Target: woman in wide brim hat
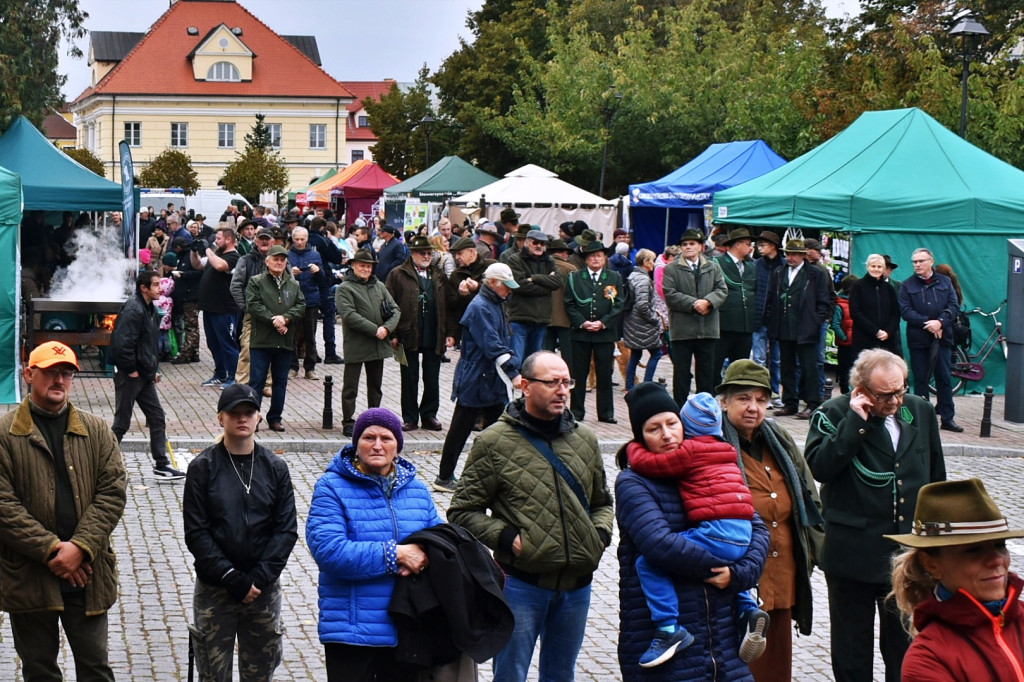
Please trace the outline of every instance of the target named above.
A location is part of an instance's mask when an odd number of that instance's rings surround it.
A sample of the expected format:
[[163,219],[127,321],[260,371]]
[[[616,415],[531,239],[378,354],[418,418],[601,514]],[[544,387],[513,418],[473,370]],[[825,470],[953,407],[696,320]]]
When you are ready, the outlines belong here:
[[910,548],[893,560],[893,597],[906,618],[912,618],[910,631],[915,637],[903,660],[902,680],[1024,680],[1024,607],[1019,600],[1024,580],[1009,571],[1010,554],[1006,546],[1006,539],[1024,537],[1024,530],[1012,530],[980,480],[976,478],[963,481],[935,482],[920,489],[911,533],[885,536]]

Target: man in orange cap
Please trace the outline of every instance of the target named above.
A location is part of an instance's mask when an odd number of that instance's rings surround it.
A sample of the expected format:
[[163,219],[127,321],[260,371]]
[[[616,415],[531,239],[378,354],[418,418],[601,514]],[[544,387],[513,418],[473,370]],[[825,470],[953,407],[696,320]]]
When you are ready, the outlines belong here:
[[69,392],[79,365],[72,348],[50,340],[33,349],[23,376],[30,393],[16,409],[0,418],[0,537],[0,585],[0,608],[8,612],[16,651],[21,659],[25,679],[58,679],[59,622],[70,644],[79,679],[115,680],[107,656],[107,611],[117,599],[118,585],[111,535],[121,518],[126,502],[126,474],[115,436],[102,418],[76,409],[69,401]]

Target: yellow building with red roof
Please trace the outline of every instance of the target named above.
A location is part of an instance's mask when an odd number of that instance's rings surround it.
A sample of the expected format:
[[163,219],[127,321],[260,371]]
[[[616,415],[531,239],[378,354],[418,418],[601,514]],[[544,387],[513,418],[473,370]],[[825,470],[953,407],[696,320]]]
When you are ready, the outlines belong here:
[[263,113],[274,143],[290,170],[290,188],[301,188],[330,168],[342,168],[352,161],[346,138],[351,106],[358,101],[355,94],[321,68],[314,36],[280,36],[235,0],[176,0],[146,33],[94,32],[90,36],[89,60],[93,83],[70,104],[78,134],[78,146],[92,151],[108,168],[107,177],[117,181],[120,176],[118,145],[123,138],[130,144],[137,174],[153,157],[169,148],[188,153],[203,188],[216,188],[226,166],[244,149],[244,139],[255,123],[255,114]]

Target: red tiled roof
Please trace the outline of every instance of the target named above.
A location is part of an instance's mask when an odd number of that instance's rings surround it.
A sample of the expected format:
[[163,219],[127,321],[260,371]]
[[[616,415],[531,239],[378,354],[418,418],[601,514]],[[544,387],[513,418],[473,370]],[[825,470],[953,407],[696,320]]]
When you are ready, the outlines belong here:
[[354,94],[355,98],[347,107],[349,115],[347,120],[346,133],[346,139],[350,141],[377,141],[377,137],[370,127],[358,127],[355,114],[363,108],[362,100],[369,97],[379,101],[382,96],[390,92],[391,88],[397,82],[392,80],[383,81],[343,81],[342,85]]
[[73,140],[77,138],[77,129],[62,116],[56,113],[50,113],[44,120],[42,126],[43,132],[46,137],[51,140],[64,139],[69,139]]
[[[276,33],[238,3],[219,0],[176,2],[156,21],[147,34],[95,87],[87,88],[75,101],[93,94],[177,95],[194,96],[244,96],[349,98],[354,94],[317,66],[297,48]],[[195,80],[191,62],[187,57],[213,29],[222,24],[243,29],[239,39],[255,53],[251,82],[208,82]],[[198,27],[198,35],[187,35],[188,27]]]

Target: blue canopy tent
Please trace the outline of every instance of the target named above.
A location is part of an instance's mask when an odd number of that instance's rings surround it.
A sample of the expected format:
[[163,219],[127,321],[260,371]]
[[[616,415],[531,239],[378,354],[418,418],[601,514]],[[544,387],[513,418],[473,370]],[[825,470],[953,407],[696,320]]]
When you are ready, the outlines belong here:
[[675,243],[689,225],[703,226],[703,208],[712,203],[714,193],[743,183],[785,165],[786,161],[761,140],[714,143],[691,161],[662,178],[651,182],[631,185],[629,193],[632,231],[636,248],[648,248],[660,253],[667,244]]

